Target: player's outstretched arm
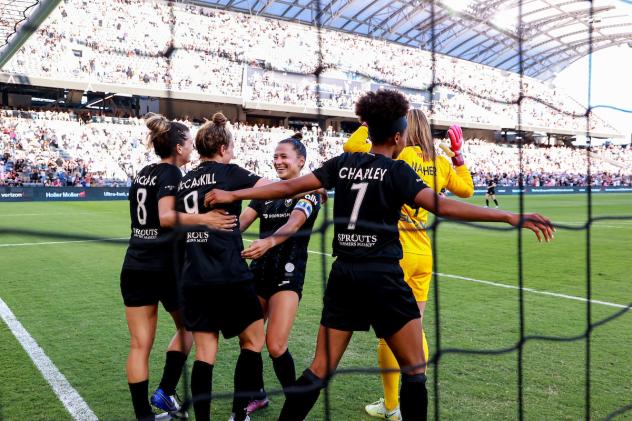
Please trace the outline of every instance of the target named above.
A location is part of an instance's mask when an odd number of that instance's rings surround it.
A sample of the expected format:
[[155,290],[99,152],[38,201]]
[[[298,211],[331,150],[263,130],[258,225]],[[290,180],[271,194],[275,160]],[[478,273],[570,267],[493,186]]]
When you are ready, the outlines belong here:
[[242,257],[248,259],[258,259],[264,255],[271,248],[284,242],[295,234],[304,224],[307,220],[307,216],[302,210],[294,210],[285,224],[277,229],[274,234],[263,239],[254,240],[249,247],[241,253]]
[[550,241],[553,237],[554,228],[550,220],[536,213],[530,214],[524,214],[522,220],[519,214],[486,208],[481,207],[458,201],[441,197],[429,188],[425,188],[419,192],[415,198],[415,204],[439,216],[458,220],[478,222],[504,222],[516,226],[520,226],[532,230],[536,235],[539,241]]
[[319,189],[323,186],[316,176],[311,173],[297,178],[272,183],[264,186],[234,191],[226,191],[215,189],[207,193],[204,200],[205,206],[211,206],[224,203],[230,203],[241,200],[254,199],[270,199],[291,198],[302,192],[311,192]]
[[240,215],[239,219],[240,227],[240,231],[243,232],[247,230],[250,226],[258,217],[258,213],[251,207],[246,207]]

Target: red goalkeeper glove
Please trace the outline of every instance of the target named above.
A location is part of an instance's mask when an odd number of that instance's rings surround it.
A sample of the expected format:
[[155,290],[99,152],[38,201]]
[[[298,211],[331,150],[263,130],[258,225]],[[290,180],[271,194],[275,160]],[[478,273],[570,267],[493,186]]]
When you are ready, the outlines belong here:
[[462,131],[459,125],[452,125],[448,130],[448,135],[451,141],[450,150],[455,154],[451,159],[454,166],[459,166],[464,165],[464,159],[461,150],[463,143],[463,136]]

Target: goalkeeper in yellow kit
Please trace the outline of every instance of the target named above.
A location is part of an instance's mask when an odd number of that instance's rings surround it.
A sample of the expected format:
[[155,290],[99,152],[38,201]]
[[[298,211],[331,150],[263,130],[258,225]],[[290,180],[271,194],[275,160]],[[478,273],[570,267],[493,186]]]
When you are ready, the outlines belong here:
[[[438,192],[445,189],[460,197],[466,198],[472,196],[474,190],[471,175],[465,164],[460,150],[463,142],[462,132],[459,126],[453,126],[447,131],[451,141],[450,149],[454,168],[446,158],[435,154],[434,143],[427,118],[421,110],[410,110],[407,115],[408,125],[408,146],[403,149],[398,158],[409,164],[428,186]],[[406,281],[413,291],[420,310],[422,321],[432,275],[432,250],[429,236],[426,231],[428,211],[421,208],[415,209],[405,205],[401,210],[399,226],[400,240],[403,250],[403,257],[400,262]],[[398,370],[381,373],[384,390],[384,398],[365,407],[367,414],[389,420],[400,420],[399,401],[398,395],[400,375],[399,368],[395,357],[384,340],[380,339],[378,346],[378,364],[381,369]],[[369,152],[371,145],[368,136],[368,128],[363,124],[348,140],[344,146],[344,152]],[[428,347],[424,333],[423,337],[424,353],[424,361],[428,361]]]

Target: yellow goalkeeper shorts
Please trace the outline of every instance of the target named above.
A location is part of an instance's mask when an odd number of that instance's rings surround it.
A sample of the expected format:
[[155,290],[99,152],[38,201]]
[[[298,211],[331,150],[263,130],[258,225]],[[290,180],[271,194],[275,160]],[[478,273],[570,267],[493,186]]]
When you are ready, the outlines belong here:
[[432,255],[422,255],[404,252],[403,257],[400,261],[400,265],[404,273],[404,279],[413,291],[416,301],[427,301],[430,283],[432,276],[432,264],[433,262]]

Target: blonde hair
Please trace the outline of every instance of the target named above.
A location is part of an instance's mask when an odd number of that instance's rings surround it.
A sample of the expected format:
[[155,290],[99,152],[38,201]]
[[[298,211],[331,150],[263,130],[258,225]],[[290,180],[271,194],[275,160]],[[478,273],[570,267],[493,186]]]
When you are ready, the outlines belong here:
[[419,146],[422,151],[424,160],[433,161],[435,160],[435,153],[434,142],[429,122],[423,111],[416,109],[412,109],[407,112],[408,130],[408,146]]
[[229,144],[233,142],[233,135],[230,129],[227,125],[228,119],[220,112],[213,114],[212,119],[201,126],[196,135],[196,147],[199,154],[204,157],[212,157],[218,153],[223,145],[224,146],[228,147]]

